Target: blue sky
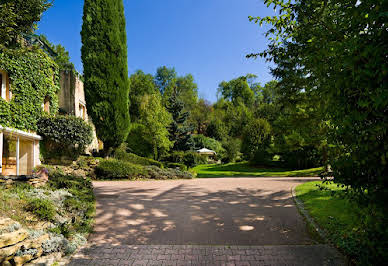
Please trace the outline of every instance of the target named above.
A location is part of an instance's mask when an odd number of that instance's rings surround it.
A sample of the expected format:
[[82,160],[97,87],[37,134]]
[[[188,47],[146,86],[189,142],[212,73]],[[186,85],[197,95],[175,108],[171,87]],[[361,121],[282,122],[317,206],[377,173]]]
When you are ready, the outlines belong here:
[[[138,69],[154,74],[158,66],[164,65],[175,68],[179,75],[192,73],[199,87],[199,96],[215,102],[218,84],[224,80],[229,80],[250,73],[257,74],[259,82],[264,83],[272,79],[269,69],[269,65],[262,59],[246,59],[244,55],[265,49],[267,42],[264,36],[265,29],[248,21],[248,15],[259,16],[273,15],[273,10],[266,7],[261,0],[124,0],[127,27],[128,61],[129,75]],[[56,44],[62,44],[69,51],[72,61],[78,70],[82,72],[80,31],[82,24],[82,16],[83,0],[55,0],[53,7],[46,11],[40,23],[38,32],[46,35],[50,41]]]

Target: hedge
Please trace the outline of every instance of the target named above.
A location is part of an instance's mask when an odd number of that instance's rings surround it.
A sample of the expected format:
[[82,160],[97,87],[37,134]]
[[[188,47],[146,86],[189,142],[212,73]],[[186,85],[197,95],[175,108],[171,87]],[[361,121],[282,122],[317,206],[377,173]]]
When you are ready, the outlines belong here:
[[78,158],[78,156],[84,152],[86,147],[92,142],[93,137],[92,133],[93,131],[91,125],[80,118],[73,116],[61,116],[51,117],[47,116],[40,119],[37,124],[38,130],[38,134],[43,137],[42,154],[45,159],[51,159],[60,158],[64,156],[74,160]]

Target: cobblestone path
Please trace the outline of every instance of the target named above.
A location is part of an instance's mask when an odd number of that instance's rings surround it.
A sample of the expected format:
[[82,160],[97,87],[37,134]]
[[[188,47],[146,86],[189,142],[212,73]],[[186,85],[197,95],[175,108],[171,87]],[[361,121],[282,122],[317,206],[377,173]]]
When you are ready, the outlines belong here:
[[244,266],[261,265],[309,265],[313,266],[326,265],[334,266],[337,265],[343,265],[343,261],[336,251],[325,245],[303,245],[281,246],[194,246],[152,245],[136,246],[132,245],[126,246],[97,245],[95,246],[87,247],[80,251],[73,259],[70,265],[78,266],[89,265],[156,265],[238,265]]
[[70,264],[77,265],[310,265],[314,266],[325,265],[331,266],[344,264],[340,254],[334,249],[311,238],[304,220],[297,210],[291,195],[291,188],[315,178],[216,178],[208,179],[153,181],[120,181],[94,182],[94,190],[97,199],[96,222],[93,232],[88,240],[89,245],[76,254]]

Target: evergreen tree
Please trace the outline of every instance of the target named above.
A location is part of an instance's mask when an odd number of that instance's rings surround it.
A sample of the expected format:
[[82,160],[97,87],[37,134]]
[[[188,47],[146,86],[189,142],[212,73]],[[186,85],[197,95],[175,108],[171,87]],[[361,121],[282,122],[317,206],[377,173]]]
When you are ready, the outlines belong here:
[[125,26],[124,8],[122,0],[85,0],[84,6],[83,23],[81,35],[83,44],[82,49],[82,60],[84,65],[85,93],[88,111],[96,127],[97,135],[104,143],[105,152],[120,145],[126,138],[128,134],[130,121],[128,109],[129,101],[128,97],[129,93],[129,86],[127,62],[127,48]]
[[168,128],[170,135],[170,141],[174,142],[173,150],[187,150],[190,146],[188,142],[190,138],[191,128],[187,126],[186,121],[189,117],[189,113],[184,111],[184,105],[182,101],[178,97],[176,92],[174,92],[169,99],[166,109],[171,113],[173,121]]

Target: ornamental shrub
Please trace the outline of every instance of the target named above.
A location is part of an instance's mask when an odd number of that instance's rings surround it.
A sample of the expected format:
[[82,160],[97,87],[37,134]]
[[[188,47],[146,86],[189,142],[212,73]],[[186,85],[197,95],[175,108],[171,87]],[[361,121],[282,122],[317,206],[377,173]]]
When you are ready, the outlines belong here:
[[116,159],[136,164],[143,165],[152,165],[156,166],[160,168],[164,168],[162,163],[152,159],[139,156],[135,154],[126,152],[127,148],[126,142],[125,144],[124,142],[120,147],[115,150],[114,156]]
[[10,87],[12,94],[12,99],[8,102],[0,98],[0,125],[22,130],[29,130],[36,131],[37,127],[37,123],[44,113],[42,106],[46,97],[50,99],[50,113],[55,114],[58,109],[58,100],[57,93],[60,89],[59,84],[59,72],[58,67],[52,59],[41,50],[36,48],[25,49],[23,48],[12,50],[0,46],[0,69],[7,72],[10,82]]
[[88,111],[96,128],[97,135],[104,143],[104,149],[106,153],[120,145],[127,137],[129,130],[130,121],[128,108],[129,106],[129,85],[127,61],[127,47],[126,34],[123,0],[85,0],[84,5],[83,22],[81,34],[83,46],[81,50],[84,69],[84,85]]
[[56,210],[55,206],[52,201],[48,199],[44,199],[33,197],[35,198],[29,198],[27,201],[26,210],[31,212],[33,213],[41,219],[49,221],[53,220],[56,214]]
[[91,125],[80,118],[73,116],[65,116],[47,117],[47,116],[41,118],[38,122],[38,134],[43,137],[43,145],[42,153],[45,160],[49,159],[66,157],[75,160],[84,152],[86,147],[91,143],[93,138]]
[[96,178],[99,179],[134,179],[146,176],[145,173],[144,167],[128,162],[115,159],[106,159],[101,161],[95,170]]
[[207,161],[207,157],[201,155],[196,152],[185,152],[183,159],[183,162],[186,166],[191,168],[201,164],[205,164],[209,161]]
[[187,171],[187,166],[181,163],[172,163],[168,162],[167,164],[166,162],[166,167],[169,168],[176,169],[180,169],[182,171]]
[[144,177],[151,179],[159,179],[163,180],[170,179],[189,179],[193,178],[193,175],[189,172],[182,171],[178,169],[162,169],[155,166],[148,166],[146,167],[145,168],[146,172],[146,176]]

